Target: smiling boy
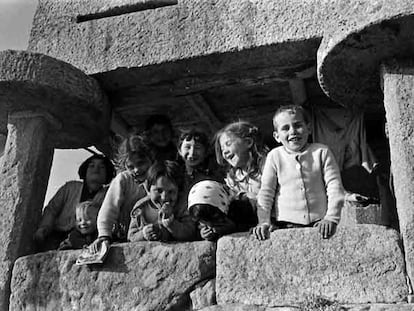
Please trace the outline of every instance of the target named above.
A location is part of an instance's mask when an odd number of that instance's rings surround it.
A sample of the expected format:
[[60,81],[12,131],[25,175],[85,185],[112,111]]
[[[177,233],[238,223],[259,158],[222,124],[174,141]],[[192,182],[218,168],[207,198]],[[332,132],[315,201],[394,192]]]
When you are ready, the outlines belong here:
[[274,130],[273,135],[276,141],[283,145],[275,148],[268,154],[263,171],[260,190],[258,194],[258,214],[259,224],[253,231],[254,235],[261,240],[268,238],[270,225],[280,228],[317,227],[323,238],[328,238],[334,234],[339,221],[344,199],[344,192],[338,166],[331,152],[327,146],[315,143],[308,143],[308,138],[310,134],[310,123],[308,117],[302,106],[281,106],[276,112],[273,119]]

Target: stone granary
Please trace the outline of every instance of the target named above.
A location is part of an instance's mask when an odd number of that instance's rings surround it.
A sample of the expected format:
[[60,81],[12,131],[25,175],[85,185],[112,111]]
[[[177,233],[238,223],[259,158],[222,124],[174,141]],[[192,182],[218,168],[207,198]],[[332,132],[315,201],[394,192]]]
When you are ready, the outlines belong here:
[[[34,19],[28,51],[0,51],[0,131],[7,139],[1,165],[0,288],[0,310],[190,310],[190,296],[194,310],[288,310],[296,308],[326,310],[339,310],[339,305],[346,305],[346,310],[414,310],[410,302],[414,277],[414,96],[414,5],[410,0],[290,0],[118,0],[40,0]],[[313,229],[275,231],[270,240],[261,243],[242,233],[220,239],[218,243],[202,242],[174,244],[150,243],[129,243],[113,247],[104,266],[79,267],[74,265],[78,251],[52,252],[33,255],[31,240],[41,214],[54,148],[76,148],[94,145],[107,153],[110,138],[115,134],[126,135],[132,128],[141,128],[145,118],[154,113],[168,113],[176,127],[200,124],[212,133],[226,123],[241,118],[257,124],[264,132],[266,141],[270,143],[272,113],[280,104],[305,103],[314,110],[325,111],[340,107],[344,114],[363,115],[367,140],[377,157],[386,162],[389,146],[400,232],[382,225],[362,224],[342,225],[331,240],[320,240]],[[389,144],[382,129],[387,121]]]

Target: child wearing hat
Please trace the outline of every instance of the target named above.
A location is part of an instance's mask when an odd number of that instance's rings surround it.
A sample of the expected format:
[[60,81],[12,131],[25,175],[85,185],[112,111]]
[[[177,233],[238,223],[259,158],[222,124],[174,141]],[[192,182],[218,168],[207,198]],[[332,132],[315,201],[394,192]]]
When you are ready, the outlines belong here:
[[201,238],[205,240],[214,241],[223,236],[237,231],[237,224],[228,216],[230,205],[230,195],[226,186],[218,182],[210,180],[204,180],[195,184],[190,190],[188,198],[188,206],[189,212],[193,219],[199,223],[199,231]]

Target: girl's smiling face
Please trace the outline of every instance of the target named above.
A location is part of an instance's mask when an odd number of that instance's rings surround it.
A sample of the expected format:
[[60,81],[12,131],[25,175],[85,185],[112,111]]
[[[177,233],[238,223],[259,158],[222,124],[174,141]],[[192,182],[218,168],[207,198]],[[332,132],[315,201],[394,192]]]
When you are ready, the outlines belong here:
[[232,167],[237,168],[241,168],[245,167],[250,159],[250,149],[253,143],[250,138],[241,138],[231,133],[224,132],[220,137],[219,142],[221,151],[223,159],[229,163]]
[[150,196],[151,200],[156,206],[161,207],[163,204],[168,203],[172,206],[175,206],[178,196],[178,189],[177,185],[168,178],[163,175],[156,180],[155,184],[150,186]]
[[205,160],[206,156],[206,148],[204,145],[192,138],[191,140],[184,140],[181,145],[179,151],[180,156],[183,158],[187,167],[195,167],[199,165]]

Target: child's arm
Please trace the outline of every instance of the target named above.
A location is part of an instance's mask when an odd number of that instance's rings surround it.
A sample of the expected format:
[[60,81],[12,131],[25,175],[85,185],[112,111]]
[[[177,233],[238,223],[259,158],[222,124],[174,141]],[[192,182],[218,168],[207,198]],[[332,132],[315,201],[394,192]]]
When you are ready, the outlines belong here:
[[120,209],[124,202],[125,198],[125,178],[122,174],[118,174],[115,178],[111,183],[103,201],[101,208],[99,211],[97,219],[98,237],[107,237],[110,239],[112,236],[112,232],[113,226],[117,223],[120,212]]
[[341,212],[344,202],[345,193],[342,184],[340,172],[339,168],[332,153],[328,148],[324,153],[323,164],[323,176],[325,184],[327,196],[327,210],[326,214],[323,219],[338,224],[340,220]]
[[142,208],[143,204],[147,204],[150,199],[149,196],[148,196],[143,199],[139,200],[135,205],[131,212],[131,219],[128,232],[128,240],[132,242],[137,241],[142,241],[149,240],[145,238],[144,233],[145,224],[142,223]]

